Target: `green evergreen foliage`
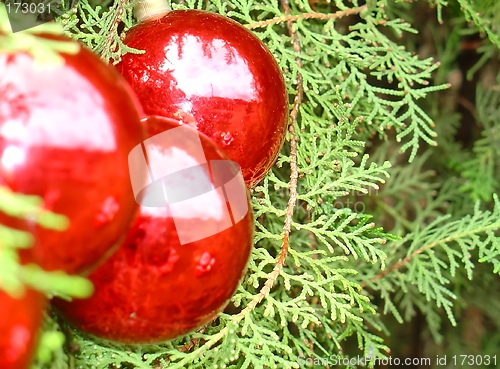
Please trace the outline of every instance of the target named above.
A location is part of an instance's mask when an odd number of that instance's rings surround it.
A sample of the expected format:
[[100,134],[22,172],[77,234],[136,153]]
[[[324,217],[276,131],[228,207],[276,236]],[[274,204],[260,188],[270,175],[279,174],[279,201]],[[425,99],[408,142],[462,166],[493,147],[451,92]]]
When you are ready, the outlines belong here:
[[500,192],[500,185],[498,175],[500,171],[500,112],[498,108],[500,105],[500,92],[497,85],[487,89],[478,85],[476,100],[477,117],[478,121],[482,126],[482,138],[478,140],[474,143],[473,153],[472,157],[461,164],[460,169],[466,182],[462,187],[463,190],[471,193],[472,198],[476,200],[491,201],[492,195]]
[[[24,286],[30,286],[48,294],[70,295],[76,297],[85,297],[91,295],[92,287],[88,281],[80,277],[66,275],[60,272],[46,272],[34,264],[19,265],[19,259],[16,249],[29,248],[33,241],[32,235],[26,232],[12,229],[0,224],[0,236],[2,249],[0,255],[0,277],[2,290],[14,296],[24,293]],[[44,227],[57,230],[64,230],[68,225],[68,218],[53,214],[40,209],[41,200],[37,197],[14,194],[4,187],[0,187],[0,211],[10,216],[18,218],[29,218],[38,224]]]
[[[290,124],[286,143],[274,169],[251,193],[256,222],[255,247],[247,274],[228,307],[214,322],[182,338],[159,345],[125,346],[96,340],[70,328],[53,314],[47,320],[35,367],[41,369],[78,368],[142,368],[273,368],[326,367],[325,360],[333,355],[364,356],[370,365],[387,356],[412,357],[403,337],[415,319],[426,322],[419,330],[421,357],[468,354],[494,355],[500,351],[500,200],[500,92],[499,88],[500,2],[492,0],[362,1],[352,0],[181,0],[171,3],[173,9],[207,9],[235,19],[256,33],[270,48],[285,73],[290,99]],[[112,65],[126,52],[143,52],[125,47],[121,37],[134,24],[132,0],[80,0],[79,4],[56,19],[66,33],[89,47]],[[24,282],[46,292],[75,296],[90,292],[84,280],[20,266],[14,249],[28,246],[30,235],[1,227],[0,240],[8,251],[0,254],[2,288],[16,293]],[[59,228],[66,221],[55,215],[37,211],[38,200],[0,190],[0,210],[19,217],[37,213],[41,224]],[[458,64],[464,42],[470,37],[478,43],[475,61],[464,70]],[[24,47],[20,36],[0,35],[0,52]],[[477,86],[472,108],[461,100],[460,86],[466,82]],[[481,332],[473,330],[471,321],[476,322]],[[473,117],[467,120],[462,105]],[[54,51],[61,43],[47,45]]]

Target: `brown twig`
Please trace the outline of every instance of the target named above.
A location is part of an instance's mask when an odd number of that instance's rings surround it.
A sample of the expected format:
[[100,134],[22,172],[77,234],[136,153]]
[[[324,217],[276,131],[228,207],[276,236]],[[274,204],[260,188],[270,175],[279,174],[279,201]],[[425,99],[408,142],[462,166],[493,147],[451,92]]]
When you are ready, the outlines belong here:
[[299,20],[308,19],[315,19],[328,20],[341,18],[350,15],[360,14],[363,10],[368,9],[366,5],[358,7],[326,14],[325,13],[313,12],[305,13],[297,15],[291,15],[289,11],[285,13],[286,15],[273,18],[268,20],[247,24],[246,27],[250,29],[260,28],[275,24],[282,23],[286,22],[290,32],[290,24]]
[[[290,159],[290,167],[291,171],[289,189],[290,197],[287,206],[284,229],[283,243],[280,258],[285,259],[289,246],[289,234],[290,236],[293,213],[297,200],[297,184],[298,176],[297,153],[297,138],[295,130],[295,127],[297,123],[299,109],[303,99],[303,79],[299,70],[296,75],[297,83],[297,93],[295,97],[293,106],[290,117],[289,131],[291,135],[290,144],[291,148]],[[293,40],[293,46],[294,50],[297,55],[296,60],[298,68],[302,69],[302,61],[300,57],[301,49],[300,42],[297,34],[293,29],[293,20],[287,20],[287,26],[288,30]],[[290,9],[288,0],[280,0],[286,16],[290,16]]]
[[[454,237],[449,237],[442,240],[436,241],[425,245],[408,255],[403,259],[389,267],[388,269],[384,270],[375,276],[370,279],[370,282],[372,282],[380,279],[393,272],[394,271],[399,269],[406,265],[412,258],[422,253],[428,249],[432,248],[438,244],[444,242],[444,243],[452,241]],[[359,285],[364,288],[367,286],[367,282],[363,282]]]
[[[111,28],[108,31],[108,35],[102,47],[102,52],[104,56],[104,50],[110,50],[113,44],[115,34],[116,34],[118,27],[122,21],[122,17],[124,12],[124,6],[129,0],[119,0]],[[111,52],[115,52],[116,50],[111,50]],[[116,45],[115,48],[116,49]]]
[[[180,352],[185,352],[190,351],[193,347],[197,345],[200,340],[200,338],[193,338],[187,343],[177,349]],[[197,331],[197,333],[203,334],[205,331],[207,327],[208,326],[203,326],[202,328]]]
[[460,96],[458,99],[458,103],[463,107],[470,112],[470,113],[474,118],[474,119],[478,120],[478,114],[475,105],[463,96]]
[[[298,177],[297,154],[297,139],[295,130],[295,126],[297,122],[299,108],[303,98],[303,79],[301,74],[297,71],[297,93],[294,100],[294,104],[290,116],[290,123],[288,128],[291,135],[290,144],[291,148],[290,159],[290,163],[291,173],[289,187],[288,185],[290,195],[287,206],[283,231],[283,241],[280,254],[276,261],[276,265],[257,296],[233,319],[237,320],[243,318],[246,314],[254,309],[270,292],[275,282],[282,270],[289,248],[289,238],[291,231],[292,218],[297,200],[297,183]],[[293,20],[288,20],[287,24],[289,32],[293,40],[293,48],[298,56],[301,52],[300,43],[297,35],[292,28]],[[286,15],[290,15],[290,10],[288,0],[280,0]],[[301,58],[297,56],[296,60],[299,70],[302,66]]]

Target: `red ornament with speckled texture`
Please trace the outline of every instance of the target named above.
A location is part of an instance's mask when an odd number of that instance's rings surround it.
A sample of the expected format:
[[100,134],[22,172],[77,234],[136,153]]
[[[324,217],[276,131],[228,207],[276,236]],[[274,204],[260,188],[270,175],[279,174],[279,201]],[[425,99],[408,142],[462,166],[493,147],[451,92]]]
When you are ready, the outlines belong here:
[[37,334],[42,318],[46,300],[44,296],[38,292],[27,289],[22,297],[15,298],[0,290],[0,368],[5,369],[25,369],[29,367],[35,346]]
[[94,295],[87,299],[75,299],[71,302],[56,299],[53,304],[71,324],[88,333],[109,340],[132,344],[159,342],[180,336],[212,320],[224,308],[237,287],[246,269],[253,242],[253,219],[246,187],[238,165],[228,160],[224,153],[205,136],[187,124],[161,117],[150,117],[145,120],[150,138],[130,154],[131,172],[137,173],[134,191],[141,206],[132,227],[118,250],[89,276],[95,287]]
[[142,22],[128,31],[124,43],[130,47],[145,50],[145,54],[126,54],[117,67],[139,97],[146,114],[177,118],[192,114],[196,122],[198,130],[207,135],[223,149],[230,159],[236,161],[241,167],[245,181],[250,187],[259,182],[274,164],[283,142],[287,125],[288,109],[286,87],[279,66],[265,45],[252,33],[236,22],[217,14],[198,10],[167,11],[161,18],[157,15]]
[[[6,186],[15,192],[42,197],[44,209],[67,216],[70,222],[69,228],[63,232],[45,229],[29,219],[15,220],[0,212],[0,223],[26,230],[33,234],[35,242],[32,248],[20,251],[23,262],[35,262],[47,270],[61,269],[71,273],[83,271],[99,260],[126,231],[138,206],[130,195],[132,191],[128,169],[128,154],[144,137],[145,133],[140,123],[142,110],[133,92],[120,75],[91,52],[82,47],[76,54],[62,54],[62,62],[37,63],[25,52],[0,53],[0,186]],[[58,36],[44,36],[40,42],[47,38],[70,41]]]

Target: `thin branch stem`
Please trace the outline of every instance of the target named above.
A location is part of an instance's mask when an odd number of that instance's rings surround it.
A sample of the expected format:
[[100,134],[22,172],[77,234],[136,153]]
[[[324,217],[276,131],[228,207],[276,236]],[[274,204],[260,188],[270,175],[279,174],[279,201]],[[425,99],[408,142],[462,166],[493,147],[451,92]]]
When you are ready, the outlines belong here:
[[[297,123],[299,108],[303,99],[303,79],[301,73],[297,71],[297,83],[298,87],[290,117],[290,123],[288,128],[291,135],[290,144],[291,149],[290,158],[290,166],[291,172],[289,186],[288,186],[290,195],[286,210],[285,221],[283,232],[283,241],[280,253],[275,266],[260,292],[252,300],[239,314],[233,317],[238,321],[251,311],[263,300],[268,296],[277,278],[281,273],[289,248],[289,238],[291,231],[292,218],[297,200],[297,184],[298,176],[297,153],[297,139],[295,129]],[[293,47],[296,54],[300,55],[301,51],[300,42],[297,34],[293,29],[293,21],[289,20],[287,23],[288,30],[293,40]],[[290,9],[288,0],[280,0],[286,15],[290,15]],[[297,55],[296,60],[298,68],[302,68],[302,60]]]
[[[405,257],[405,258],[394,264],[386,270],[382,271],[378,274],[370,279],[370,282],[372,282],[380,279],[393,272],[394,271],[399,269],[406,265],[412,258],[435,246],[440,243],[445,242],[449,242],[453,240],[453,237],[448,237],[448,238],[430,243],[423,246]],[[360,284],[364,288],[368,283],[364,282]]]
[[273,18],[268,20],[247,24],[246,27],[250,29],[260,28],[267,27],[267,26],[286,22],[287,26],[291,23],[295,22],[299,20],[316,19],[325,20],[338,19],[346,16],[358,14],[367,8],[366,4],[359,7],[353,8],[326,14],[325,13],[313,12],[305,13],[297,15],[292,15],[289,13],[285,13],[286,15]]
[[[398,262],[387,269],[381,272],[375,276],[370,279],[370,282],[372,282],[380,279],[393,272],[394,271],[399,269],[404,266],[414,257],[422,253],[426,250],[434,246],[435,246],[435,242],[430,244],[426,245],[416,250],[412,253],[408,255],[403,259]],[[362,287],[366,287],[366,282],[365,282],[361,284]]]
[[[298,69],[296,77],[297,81],[297,91],[290,117],[289,131],[291,136],[290,143],[291,148],[290,159],[290,167],[291,171],[289,189],[290,197],[287,206],[284,229],[283,243],[279,261],[284,262],[289,246],[289,237],[291,230],[292,219],[297,200],[297,184],[298,176],[297,153],[297,138],[295,128],[297,124],[299,109],[303,99],[303,79],[300,70],[302,67],[302,61],[299,55],[301,54],[301,48],[299,39],[297,34],[293,29],[293,21],[288,19],[287,24],[288,30],[293,40],[293,47],[296,54],[297,54],[296,61]],[[291,14],[290,8],[288,0],[281,0],[284,11],[287,16]]]
[[[387,269],[381,272],[374,277],[370,278],[370,282],[376,281],[397,270],[405,266],[409,262],[416,256],[423,253],[423,252],[436,246],[440,244],[446,244],[469,235],[490,231],[498,228],[498,223],[495,223],[482,229],[469,232],[460,233],[426,244],[414,251],[398,262],[394,264]],[[368,283],[364,282],[360,284],[364,288]]]

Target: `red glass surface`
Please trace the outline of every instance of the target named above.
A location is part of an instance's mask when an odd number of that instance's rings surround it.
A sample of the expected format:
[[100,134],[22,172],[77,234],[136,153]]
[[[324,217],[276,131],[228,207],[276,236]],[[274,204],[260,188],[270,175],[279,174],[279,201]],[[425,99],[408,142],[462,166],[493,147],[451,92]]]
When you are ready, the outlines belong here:
[[43,229],[29,219],[21,221],[14,220],[0,213],[0,223],[29,231],[34,235],[35,243],[32,248],[21,252],[23,262],[34,261],[48,270],[62,269],[68,272],[80,272],[99,260],[125,232],[133,218],[137,205],[130,195],[131,189],[128,167],[128,154],[135,145],[143,140],[145,134],[140,123],[142,110],[131,89],[114,69],[106,65],[94,54],[82,47],[76,55],[64,55],[65,64],[35,64],[29,55],[22,53],[0,53],[0,186],[7,186],[16,192],[40,196],[43,200],[43,208],[67,216],[71,223],[68,230],[61,232]]
[[14,298],[0,290],[0,368],[5,369],[28,369],[35,346],[37,334],[42,318],[45,305],[45,297],[38,292],[31,290],[26,290],[24,295],[20,298]]
[[261,180],[274,163],[282,145],[287,124],[288,110],[286,88],[280,69],[273,56],[257,37],[238,23],[214,13],[193,10],[171,11],[161,19],[141,23],[130,30],[124,41],[128,46],[146,51],[145,54],[126,54],[117,67],[138,95],[146,114],[176,118],[192,115],[196,121],[198,129],[217,143],[229,157],[240,165],[245,180],[251,187]]
[[[174,206],[165,204],[161,207],[140,207],[133,225],[118,250],[89,276],[95,287],[94,295],[87,299],[76,299],[71,302],[54,299],[53,304],[69,322],[83,331],[102,338],[127,343],[150,343],[162,341],[180,336],[212,320],[225,306],[237,287],[245,271],[253,243],[253,219],[248,196],[242,177],[238,187],[243,195],[242,201],[248,209],[242,219],[223,231],[193,242],[180,244],[180,231],[186,236],[204,233],[221,224],[224,218],[219,215],[229,208],[235,219],[234,203],[226,202],[225,196],[218,193],[211,202],[194,196],[195,201],[177,206],[174,219]],[[157,157],[148,156],[150,167],[154,166],[157,160],[163,164],[162,155],[175,157],[175,162],[193,165],[201,164],[194,154],[183,149],[188,146],[180,143],[167,147],[160,144],[154,145],[151,152],[157,153]],[[207,160],[226,160],[227,156],[206,137],[201,135],[194,129],[189,129],[192,135],[200,136],[204,154]],[[147,121],[150,137],[179,126],[177,121],[151,117]],[[181,192],[184,187],[194,187],[204,181],[193,180],[189,173],[177,177]],[[207,171],[197,178],[204,177],[212,187],[214,181]],[[180,229],[175,222],[182,218],[184,226]],[[146,187],[145,198],[150,188]],[[193,138],[185,136],[185,141]]]

